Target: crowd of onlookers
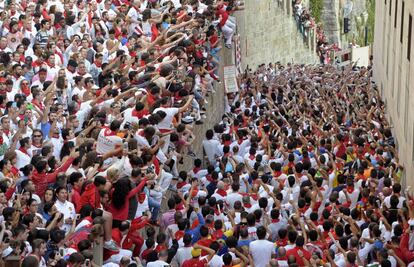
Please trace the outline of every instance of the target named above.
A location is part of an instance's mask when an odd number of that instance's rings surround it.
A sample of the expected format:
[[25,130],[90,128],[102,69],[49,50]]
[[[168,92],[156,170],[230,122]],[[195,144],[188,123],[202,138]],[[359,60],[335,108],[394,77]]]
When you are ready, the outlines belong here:
[[172,181],[179,176],[178,168],[186,157],[195,157],[191,147],[194,140],[193,125],[202,124],[208,102],[207,97],[214,92],[214,83],[218,80],[219,54],[222,38],[227,48],[231,48],[236,24],[232,12],[244,9],[242,1],[184,0],[9,0],[0,2],[0,206],[2,264],[16,259],[21,260],[23,266],[69,266],[115,264],[125,266],[138,263],[146,245],[137,230],[150,226],[159,227],[160,206]]
[[[198,158],[193,151],[195,136],[193,129],[204,122],[210,94],[214,96],[220,62],[221,39],[227,48],[231,48],[236,25],[231,13],[244,8],[243,2],[230,0],[93,0],[9,0],[0,3],[0,265],[5,266],[17,262],[25,267],[46,266],[212,266],[393,266],[412,266],[414,259],[414,199],[401,185],[403,171],[378,89],[371,81],[371,69],[346,67],[340,70],[329,64],[317,66],[265,64],[238,76],[239,92],[225,95],[225,113],[220,121],[206,132],[202,144],[205,156]],[[192,158],[192,167],[184,168],[185,158]]]
[[316,19],[311,16],[311,10],[307,8],[301,0],[292,0],[293,15],[297,24],[298,30],[302,35],[305,43],[308,43],[309,38],[311,38],[311,42],[313,42],[313,35],[315,35],[316,44],[312,44],[316,46],[316,51],[319,58],[321,64],[333,64],[334,60],[332,52],[340,50],[337,43],[336,45],[335,43],[331,44],[329,43],[326,36],[324,32],[322,23],[316,23]]
[[[246,72],[240,78],[241,92],[227,95],[227,112],[220,123],[207,131],[203,145],[210,165],[204,170],[196,169],[197,184],[207,192],[206,198],[198,192],[198,200],[210,236],[197,242],[215,248],[214,237],[218,234],[225,242],[217,251],[225,265],[211,263],[210,266],[227,266],[239,262],[244,266],[414,266],[414,200],[408,189],[402,187],[402,175],[404,168],[400,165],[390,125],[385,116],[385,106],[376,87],[371,78],[371,68],[354,68],[350,66],[339,70],[333,65],[283,65],[277,64],[261,65],[255,72]],[[211,215],[211,227],[207,220]]]

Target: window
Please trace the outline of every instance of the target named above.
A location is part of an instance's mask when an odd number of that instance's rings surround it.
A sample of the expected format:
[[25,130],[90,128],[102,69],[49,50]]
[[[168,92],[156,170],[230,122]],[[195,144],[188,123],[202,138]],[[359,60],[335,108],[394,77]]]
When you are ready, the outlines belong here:
[[408,139],[409,132],[408,129],[408,122],[409,106],[409,102],[410,96],[409,92],[410,80],[410,64],[406,64],[408,65],[408,69],[406,73],[405,93],[404,100],[405,98],[405,105],[404,124],[404,135],[406,142]]
[[411,50],[411,44],[412,28],[412,16],[410,13],[409,17],[408,34],[407,52],[407,58],[410,62]]
[[389,16],[391,16],[392,4],[392,0],[390,0],[389,11]]
[[400,36],[400,43],[403,43],[403,33],[404,19],[405,3],[406,2],[402,1],[401,19],[401,23]]
[[394,28],[396,28],[397,24],[397,20],[398,6],[398,0],[396,0],[395,3],[395,9],[394,24]]

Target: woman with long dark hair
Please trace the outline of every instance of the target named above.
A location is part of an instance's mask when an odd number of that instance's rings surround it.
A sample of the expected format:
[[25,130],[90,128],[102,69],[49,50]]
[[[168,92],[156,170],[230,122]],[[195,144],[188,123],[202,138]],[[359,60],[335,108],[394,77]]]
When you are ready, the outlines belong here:
[[143,187],[147,184],[147,178],[144,178],[138,185],[138,186],[132,189],[130,181],[128,178],[121,178],[113,185],[112,198],[109,208],[109,212],[111,212],[113,216],[113,227],[117,228],[121,222],[128,219],[129,199],[137,194],[142,191]]

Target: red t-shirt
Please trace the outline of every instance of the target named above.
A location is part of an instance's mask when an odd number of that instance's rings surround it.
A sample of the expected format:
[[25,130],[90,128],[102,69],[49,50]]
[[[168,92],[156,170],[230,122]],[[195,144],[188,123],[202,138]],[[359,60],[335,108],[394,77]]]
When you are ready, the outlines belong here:
[[194,258],[196,259],[192,258],[194,259],[190,259],[183,262],[182,267],[205,267],[207,264],[208,263],[206,259]]
[[310,252],[302,248],[294,247],[296,248],[291,249],[287,251],[286,255],[288,258],[291,254],[292,255],[296,258],[298,266],[305,266],[304,261],[303,263],[302,257],[299,256],[298,253],[299,250],[302,251],[303,255],[303,257],[307,259],[308,260],[310,260],[311,256],[312,256]]
[[[209,245],[214,241],[210,239],[202,239],[198,241],[197,244],[200,245],[207,247],[211,246]],[[202,250],[201,255],[201,256],[205,256],[209,254],[204,250]]]

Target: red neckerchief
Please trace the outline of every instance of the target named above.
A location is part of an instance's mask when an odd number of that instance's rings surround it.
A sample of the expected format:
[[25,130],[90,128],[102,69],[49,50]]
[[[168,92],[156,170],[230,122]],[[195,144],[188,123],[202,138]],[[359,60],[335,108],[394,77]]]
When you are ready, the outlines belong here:
[[252,206],[252,204],[248,203],[246,203],[242,205],[246,208],[251,208]]
[[354,187],[352,186],[347,186],[346,189],[349,194],[352,194],[354,190]]
[[19,170],[14,166],[12,166],[11,171],[11,173],[15,176],[19,174]]
[[193,169],[193,173],[196,174],[202,169],[199,167],[194,167]]
[[250,160],[254,160],[255,159],[255,155],[250,154],[249,157]]
[[3,136],[0,136],[0,145],[2,145],[4,141],[3,138]]
[[238,145],[241,145],[243,143],[244,139],[240,139],[237,141]]
[[146,194],[143,192],[142,192],[138,194],[138,200],[141,205],[145,200],[146,198]]
[[29,156],[30,156],[27,151],[24,147],[20,147],[19,150],[20,151]]
[[230,146],[231,145],[231,141],[225,141],[224,144],[224,146]]
[[225,190],[223,189],[218,189],[217,192],[217,194],[221,195],[223,197],[227,196],[227,194]]
[[43,103],[39,103],[36,99],[33,99],[31,102],[41,110],[45,109],[44,108],[44,107]]
[[109,129],[111,128],[105,127],[104,128],[104,136],[116,136],[116,132],[111,130]]
[[181,182],[177,183],[177,189],[180,189],[186,185],[187,183],[184,181],[185,182]]
[[182,237],[183,239],[183,237],[185,233],[183,230],[178,230],[175,234],[175,238],[176,240],[180,240]]
[[285,237],[285,238],[277,240],[276,243],[278,247],[283,247],[287,245],[287,237]]
[[27,85],[23,85],[22,87],[21,85],[21,91],[27,96],[29,96],[31,93],[30,89]]
[[302,208],[299,208],[299,210],[301,213],[305,213],[306,211],[306,209],[307,211],[309,207],[307,205]]
[[275,171],[273,174],[274,178],[277,178],[282,175],[282,171]]
[[157,245],[155,249],[157,252],[160,252],[167,249],[168,248],[164,245]]
[[250,193],[250,197],[254,198],[252,199],[256,201],[258,200],[258,195],[256,193],[252,193],[251,195]]
[[144,116],[149,114],[148,110],[145,109],[138,111],[135,109],[133,109],[131,113],[131,114],[133,117],[137,117],[139,119],[143,118]]
[[210,182],[212,182],[213,181],[211,173],[210,175],[209,173],[206,177],[206,179]]

